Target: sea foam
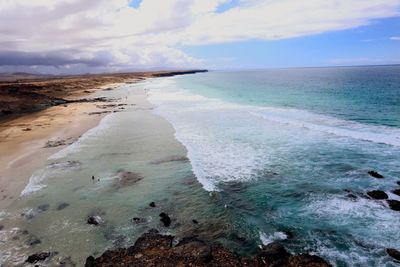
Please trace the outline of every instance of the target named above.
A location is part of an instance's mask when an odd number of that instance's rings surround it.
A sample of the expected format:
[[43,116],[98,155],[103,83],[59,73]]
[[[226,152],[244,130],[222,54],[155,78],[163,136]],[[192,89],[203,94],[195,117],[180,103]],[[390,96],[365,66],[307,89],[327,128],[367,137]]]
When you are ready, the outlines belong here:
[[296,134],[302,134],[304,139],[307,134],[310,140],[317,135],[319,139],[333,140],[338,137],[338,142],[346,138],[348,143],[357,142],[361,144],[363,142],[400,147],[400,129],[359,123],[340,119],[303,110],[295,109],[244,105],[198,95],[180,87],[172,78],[159,80],[153,80],[146,85],[150,90],[150,100],[156,107],[155,112],[169,121],[175,128],[175,136],[187,149],[193,171],[204,188],[209,191],[218,190],[218,183],[232,181],[252,181],[268,163],[271,156],[269,147],[263,144],[266,137],[262,135],[268,131],[280,131],[288,136],[292,135],[294,140]]

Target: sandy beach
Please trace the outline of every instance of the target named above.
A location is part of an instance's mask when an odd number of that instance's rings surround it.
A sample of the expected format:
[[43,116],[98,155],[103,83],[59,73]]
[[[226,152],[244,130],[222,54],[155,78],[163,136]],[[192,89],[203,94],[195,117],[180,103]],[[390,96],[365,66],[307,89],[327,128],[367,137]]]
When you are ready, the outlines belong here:
[[[184,74],[188,71],[173,71],[149,72],[99,75],[56,77],[40,77],[21,75],[0,78],[0,100],[3,110],[3,115],[0,120],[0,209],[6,208],[11,203],[20,196],[21,192],[27,184],[33,172],[44,165],[49,156],[71,144],[78,139],[81,135],[97,125],[102,118],[108,113],[122,111],[124,103],[122,99],[106,99],[92,100],[96,92],[109,91],[126,83],[131,84],[150,77],[159,77]],[[55,100],[72,101],[70,103],[47,103]],[[10,88],[18,88],[16,96]],[[8,111],[4,112],[5,107],[8,107]],[[4,114],[12,114],[5,117]]]

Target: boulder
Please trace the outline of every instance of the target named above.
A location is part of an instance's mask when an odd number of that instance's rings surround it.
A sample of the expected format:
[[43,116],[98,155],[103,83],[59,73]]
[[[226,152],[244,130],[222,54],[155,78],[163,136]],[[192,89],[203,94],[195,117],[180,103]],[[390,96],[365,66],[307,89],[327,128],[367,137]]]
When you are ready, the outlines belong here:
[[376,178],[380,178],[378,179],[384,178],[384,176],[375,171],[368,171],[368,174],[373,177]]
[[152,202],[148,205],[151,207],[156,207],[156,206],[155,202]]
[[146,219],[144,218],[134,217],[133,219],[132,217],[132,222],[137,223],[135,224],[145,223],[146,221]]
[[103,223],[104,222],[102,218],[99,216],[89,216],[87,220],[87,223],[93,225],[98,225]]
[[400,201],[396,200],[387,200],[387,202],[389,205],[389,206],[392,210],[399,211],[400,211]]
[[367,192],[367,195],[372,198],[374,199],[378,199],[380,200],[389,198],[388,197],[388,196],[384,191],[378,190],[375,190]]
[[396,189],[391,192],[397,195],[400,196],[400,189]]
[[50,252],[41,252],[43,253],[38,253],[30,255],[27,259],[26,262],[29,263],[35,263],[41,261],[43,261],[48,258],[51,254]]
[[163,212],[158,215],[162,218],[160,220],[164,225],[165,227],[169,227],[171,223],[171,221],[170,217],[165,213]]
[[400,251],[393,248],[387,248],[386,251],[387,254],[391,257],[398,261],[400,261]]

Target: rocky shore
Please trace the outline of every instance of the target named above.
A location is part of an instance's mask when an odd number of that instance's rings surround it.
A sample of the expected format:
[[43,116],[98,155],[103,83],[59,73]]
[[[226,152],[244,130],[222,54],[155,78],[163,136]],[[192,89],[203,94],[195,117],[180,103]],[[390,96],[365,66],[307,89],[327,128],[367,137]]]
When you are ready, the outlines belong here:
[[277,243],[273,243],[263,247],[260,250],[254,257],[249,258],[241,256],[228,250],[222,246],[217,244],[210,245],[195,237],[184,238],[180,240],[176,240],[174,236],[161,234],[156,230],[152,230],[144,234],[137,240],[133,246],[112,251],[107,251],[97,259],[91,256],[87,258],[85,266],[88,267],[124,266],[223,266],[272,266],[276,267],[280,266],[295,267],[326,267],[331,265],[320,257],[308,254],[292,255],[281,245]]

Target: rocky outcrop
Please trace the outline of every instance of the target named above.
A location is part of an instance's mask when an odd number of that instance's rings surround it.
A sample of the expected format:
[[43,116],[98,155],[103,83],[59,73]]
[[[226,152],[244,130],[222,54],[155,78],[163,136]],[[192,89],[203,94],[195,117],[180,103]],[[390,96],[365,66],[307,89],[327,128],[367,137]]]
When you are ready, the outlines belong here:
[[225,267],[235,266],[262,267],[260,266],[276,267],[280,266],[293,267],[326,267],[332,266],[320,257],[306,254],[296,255],[291,254],[281,245],[274,243],[262,248],[256,256],[252,258],[243,257],[226,249],[220,245],[210,245],[196,238],[183,238],[177,245],[173,245],[174,237],[169,235],[161,235],[155,230],[151,230],[150,232],[143,235],[138,239],[132,247],[110,251],[106,251],[102,256],[95,258],[91,256],[87,258],[85,267],[138,266],[227,266]]
[[392,210],[399,211],[400,211],[400,201],[396,200],[387,200],[387,202],[389,205],[389,206]]
[[102,218],[101,217],[96,215],[97,216],[89,216],[87,220],[87,223],[93,225],[99,225],[103,223],[104,222]]
[[384,178],[384,176],[375,171],[368,171],[368,174],[373,177],[376,178],[380,179],[383,178]]
[[397,260],[398,261],[400,261],[400,251],[397,250],[392,248],[387,248],[389,249],[386,249],[387,254],[391,257]]
[[164,225],[165,227],[169,227],[171,223],[171,221],[170,217],[165,213],[163,212],[158,215],[161,217],[160,220]]
[[396,189],[391,192],[397,195],[400,196],[400,189]]
[[375,190],[367,192],[367,195],[372,198],[374,199],[378,199],[380,200],[389,198],[388,197],[388,196],[384,191],[378,190]]
[[43,252],[41,253],[33,254],[28,257],[26,261],[28,263],[37,263],[37,262],[46,260],[49,256],[50,258],[51,253],[49,252]]

